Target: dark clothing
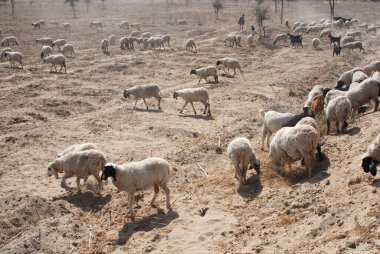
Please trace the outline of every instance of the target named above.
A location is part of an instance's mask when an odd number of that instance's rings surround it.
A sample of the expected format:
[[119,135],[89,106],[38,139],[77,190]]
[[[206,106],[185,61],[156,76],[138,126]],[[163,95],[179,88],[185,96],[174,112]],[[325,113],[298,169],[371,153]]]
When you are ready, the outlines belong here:
[[244,16],[243,16],[239,18],[238,24],[240,25],[244,25],[245,23]]

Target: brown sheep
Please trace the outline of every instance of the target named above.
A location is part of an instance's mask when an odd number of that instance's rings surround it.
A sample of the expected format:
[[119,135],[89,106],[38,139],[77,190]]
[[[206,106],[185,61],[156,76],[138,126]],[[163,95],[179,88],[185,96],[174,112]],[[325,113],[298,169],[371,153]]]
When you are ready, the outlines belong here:
[[321,114],[323,113],[324,105],[324,98],[322,94],[315,96],[312,101],[310,107],[311,107],[311,111],[315,114]]

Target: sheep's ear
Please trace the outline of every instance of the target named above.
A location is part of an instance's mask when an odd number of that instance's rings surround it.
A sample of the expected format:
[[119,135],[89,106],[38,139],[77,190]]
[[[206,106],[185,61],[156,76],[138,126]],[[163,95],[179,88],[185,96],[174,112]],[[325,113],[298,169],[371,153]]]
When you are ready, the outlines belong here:
[[308,113],[309,107],[303,107],[303,111],[306,115]]

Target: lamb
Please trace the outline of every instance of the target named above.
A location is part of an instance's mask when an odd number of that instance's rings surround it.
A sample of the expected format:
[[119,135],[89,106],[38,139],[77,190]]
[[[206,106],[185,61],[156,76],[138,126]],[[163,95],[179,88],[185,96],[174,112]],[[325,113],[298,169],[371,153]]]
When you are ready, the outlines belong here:
[[62,47],[68,42],[64,39],[59,39],[55,40],[52,44],[53,49],[56,45],[57,47],[59,52],[60,51],[61,51],[60,47]]
[[1,49],[0,54],[0,62],[4,60],[5,60],[5,52],[12,52],[13,50],[12,48],[8,47]]
[[356,39],[352,36],[347,36],[343,37],[342,41],[342,45],[344,45],[348,43],[356,41],[354,40]]
[[66,44],[63,46],[62,53],[63,55],[68,57],[68,56],[76,58],[75,57],[74,46],[71,44]]
[[377,172],[377,165],[379,164],[380,160],[380,135],[379,133],[368,147],[365,154],[363,155],[362,162],[362,167],[364,171],[364,172],[368,173],[369,172],[374,176],[376,176]]
[[376,35],[377,29],[379,29],[375,26],[369,26],[367,29],[366,33],[368,34],[372,33]]
[[52,47],[48,46],[43,46],[41,49],[40,55],[41,59],[43,59],[48,56],[52,54],[53,52],[53,51]]
[[53,175],[58,179],[58,173],[64,173],[61,183],[61,188],[70,189],[66,182],[66,179],[71,177],[76,176],[76,181],[78,193],[81,193],[80,184],[80,179],[82,179],[86,182],[89,176],[92,175],[96,178],[98,182],[98,186],[97,193],[100,194],[102,183],[99,174],[103,169],[106,163],[105,156],[99,150],[90,149],[90,150],[70,152],[56,159],[48,165],[48,171],[47,173],[49,177]]
[[351,36],[355,38],[356,37],[362,38],[361,37],[361,31],[355,31],[351,32],[347,32],[345,36],[346,37]]
[[[226,57],[218,60],[217,59],[216,66],[222,65],[222,67],[225,73],[226,73],[229,75],[229,70],[231,69],[234,71],[233,76],[235,76],[237,68],[243,76],[245,76],[244,75],[241,69],[239,61],[237,59],[228,57]],[[227,72],[225,71],[226,67],[227,68]]]
[[137,29],[139,31],[141,31],[141,24],[139,23],[135,23],[131,24],[131,27]]
[[164,41],[162,37],[150,37],[147,41],[147,42],[149,45],[151,49],[153,47],[154,50],[156,50],[156,46],[158,47],[159,45],[159,48],[163,47],[165,51],[165,48]]
[[380,71],[380,61],[375,61],[369,64],[364,67],[363,68],[363,72],[369,76],[374,72],[378,71],[379,73]]
[[289,113],[282,113],[274,111],[269,111],[265,112],[261,109],[260,112],[263,117],[263,126],[262,135],[261,150],[264,150],[264,142],[266,137],[267,139],[267,146],[269,149],[270,139],[270,138],[272,134],[277,132],[284,124],[291,120],[294,116],[293,114]]
[[379,101],[378,96],[380,96],[380,80],[376,78],[368,78],[360,83],[359,85],[349,90],[348,89],[347,96],[351,103],[354,114],[357,112],[360,107],[361,106],[368,103],[371,99],[375,103],[374,112],[378,111],[377,110],[379,105]]
[[53,42],[54,41],[50,38],[44,37],[39,39],[38,40],[37,38],[36,43],[41,43],[43,45],[52,46]]
[[1,42],[1,46],[4,46],[9,47],[12,42],[12,45],[16,45],[19,46],[19,44],[17,42],[17,38],[14,36],[11,36],[3,38]]
[[129,211],[132,222],[135,220],[135,214],[133,210],[133,206],[135,199],[135,191],[144,190],[148,188],[154,187],[154,195],[149,205],[153,206],[159,191],[159,186],[163,189],[166,195],[166,205],[167,209],[171,210],[170,203],[170,190],[168,186],[170,175],[170,164],[164,159],[155,157],[151,157],[141,161],[120,165],[109,163],[105,165],[101,178],[103,180],[107,180],[110,176],[115,187],[116,187],[121,191],[126,191],[128,194],[128,199]]
[[63,23],[62,25],[66,31],[70,31],[71,33],[71,27],[70,23]]
[[19,52],[7,51],[9,52],[4,52],[4,58],[8,59],[9,63],[10,61],[11,68],[16,67],[15,62],[18,62],[21,66],[21,68],[23,68],[23,64],[22,61],[23,55]]
[[120,26],[120,29],[125,28],[129,30],[129,22],[128,21],[124,21],[120,24],[119,28]]
[[359,25],[359,29],[360,28],[364,30],[367,30],[368,28],[368,24],[366,23],[361,23],[363,24]]
[[260,174],[260,161],[256,156],[251,144],[249,140],[243,137],[238,137],[230,142],[227,148],[227,154],[229,158],[232,162],[235,168],[235,176],[238,180],[240,185],[246,183],[246,175],[248,168],[250,169],[254,168],[257,174]]
[[321,42],[319,38],[314,38],[312,41],[313,48],[316,50],[317,49],[318,49]]
[[186,43],[185,47],[186,51],[192,51],[194,47],[196,53],[197,51],[196,46],[194,40],[192,39],[188,39],[186,42]]
[[350,85],[351,82],[352,84],[352,79],[355,72],[358,71],[363,71],[364,73],[364,69],[360,67],[357,67],[343,73],[338,80],[335,89],[339,89],[342,90],[343,86],[346,85],[346,86]]
[[[348,124],[347,121],[350,118],[352,109],[350,100],[345,96],[338,96],[330,101],[327,106],[326,108],[327,130],[327,135],[331,134],[330,133],[330,126],[331,122],[336,122],[336,125],[337,133],[338,135],[341,131],[344,135],[347,131]],[[341,129],[339,129],[339,126],[341,122]]]
[[331,29],[329,28],[325,29],[320,33],[320,38],[325,37],[329,35],[331,35]]
[[189,103],[191,104],[194,111],[195,116],[197,113],[194,107],[193,102],[201,102],[205,107],[203,114],[206,114],[207,108],[208,110],[208,115],[211,116],[210,104],[208,92],[206,88],[186,88],[184,89],[178,90],[174,92],[173,97],[173,98],[177,99],[178,97],[182,98],[185,102],[185,103],[180,112],[181,113],[182,113],[185,106]]
[[230,47],[231,46],[233,47],[235,43],[236,45],[236,36],[234,35],[230,35],[228,36],[224,39],[224,41],[225,45],[228,41]]
[[56,64],[61,66],[60,71],[61,72],[63,67],[65,68],[65,72],[66,74],[66,70],[65,57],[62,55],[51,55],[49,56],[44,58],[43,64],[48,63],[52,64],[51,67],[50,72],[52,72],[52,68],[54,67],[56,72],[57,72]]
[[103,53],[107,53],[109,52],[108,49],[109,40],[107,39],[103,39],[101,42],[101,51],[102,49]]
[[148,84],[146,85],[142,85],[136,86],[129,88],[124,91],[124,97],[126,98],[130,98],[130,95],[133,95],[135,102],[134,108],[136,108],[137,101],[140,99],[143,99],[145,105],[148,110],[149,108],[145,100],[145,99],[153,97],[157,99],[158,103],[158,109],[161,109],[160,104],[161,98],[160,94],[160,89],[158,85],[154,84]]
[[103,32],[103,27],[102,22],[96,21],[92,21],[94,22],[91,22],[89,27],[96,27],[99,32],[99,27],[101,32],[102,30]]
[[199,84],[202,79],[205,79],[206,83],[208,82],[206,78],[211,76],[214,77],[215,83],[218,83],[218,76],[216,67],[212,66],[208,66],[208,67],[199,68],[197,69],[193,69],[190,71],[190,75],[194,74],[201,78],[200,79],[198,83]]
[[248,35],[247,38],[247,42],[249,46],[249,47],[253,47],[254,43],[254,39],[253,35]]
[[288,163],[290,171],[291,169],[293,161],[301,159],[305,162],[309,177],[311,177],[311,172],[314,167],[314,161],[316,160],[315,151],[319,142],[320,138],[319,132],[313,127],[309,125],[305,124],[301,124],[293,127],[284,127],[279,130],[275,135],[270,144],[270,151],[268,156],[275,165],[280,167],[281,172],[284,168],[284,164]]
[[183,19],[181,19],[177,21],[178,26],[179,25],[182,25],[187,26],[187,21]]
[[91,149],[98,150],[98,149],[96,145],[92,143],[84,143],[82,144],[75,144],[66,148],[66,149],[57,155],[58,158],[63,156],[71,152],[75,152],[89,150]]
[[109,37],[108,41],[109,39],[109,45],[116,45],[116,35],[113,34]]
[[[368,76],[368,75],[361,71],[358,71],[354,73],[353,76],[352,80],[353,84],[355,82],[360,83],[369,77]],[[351,84],[350,87],[351,89]]]
[[273,42],[273,45],[276,45],[277,42],[282,41],[285,43],[287,41],[288,37],[288,35],[286,34],[278,34],[275,38]]
[[348,48],[346,49],[351,49],[353,52],[353,49],[359,49],[359,52],[362,51],[364,52],[363,43],[358,41],[354,41],[356,42],[351,42],[346,44],[342,46],[343,49]]

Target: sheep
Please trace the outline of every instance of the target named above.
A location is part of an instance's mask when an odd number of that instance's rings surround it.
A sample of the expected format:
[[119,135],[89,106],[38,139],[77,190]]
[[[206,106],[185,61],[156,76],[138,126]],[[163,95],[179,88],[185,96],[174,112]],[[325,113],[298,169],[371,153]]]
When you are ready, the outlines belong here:
[[68,57],[70,54],[70,57],[74,57],[75,58],[74,46],[71,44],[65,44],[62,49],[62,54]]
[[299,28],[300,22],[294,22],[294,24],[292,28],[292,29],[296,29],[298,26]]
[[348,48],[346,49],[351,49],[353,52],[353,49],[359,49],[359,52],[362,51],[364,52],[363,43],[359,41],[354,41],[356,42],[351,42],[346,44],[342,46],[343,49]]
[[71,33],[72,28],[71,30],[71,26],[70,23],[62,23],[62,25],[66,31],[70,31]]
[[63,151],[57,155],[58,158],[63,156],[71,152],[75,152],[87,150],[94,149],[94,150],[98,150],[98,149],[96,145],[92,143],[85,143],[81,144],[75,144],[68,147]]
[[316,96],[320,95],[324,96],[328,91],[327,88],[325,88],[320,85],[315,85],[312,90],[309,92],[307,100],[305,101],[303,109],[305,113],[308,112],[311,103]]
[[11,36],[3,38],[1,42],[1,46],[4,46],[9,47],[10,45],[11,42],[13,44],[11,45],[15,45],[19,46],[19,44],[17,42],[17,38],[14,36]]
[[35,28],[33,29],[38,29],[36,28],[40,29],[41,27],[40,23],[39,22],[35,22],[30,24]]
[[11,68],[16,67],[15,62],[18,62],[21,66],[22,69],[23,67],[23,65],[22,60],[23,56],[20,52],[6,51],[8,52],[4,52],[4,58],[5,58],[10,62],[10,66]]
[[370,76],[373,72],[377,71],[380,72],[380,61],[375,61],[369,64],[364,67],[363,66],[363,71],[366,75]]
[[135,37],[139,37],[141,33],[138,31],[132,31],[130,34],[130,36]]
[[349,90],[348,91],[346,96],[348,97],[351,103],[354,114],[357,112],[360,107],[361,106],[368,103],[371,99],[375,103],[374,112],[378,111],[377,110],[379,105],[379,101],[378,96],[380,96],[380,80],[376,78],[368,78],[360,83],[359,85]]
[[116,35],[112,34],[109,38],[108,41],[109,39],[109,45],[116,45]]
[[355,31],[351,32],[347,32],[345,36],[346,37],[351,36],[355,38],[356,37],[362,38],[361,37],[361,31]]
[[177,21],[178,26],[179,25],[182,25],[187,26],[187,21],[183,19],[181,19]]
[[162,37],[164,45],[166,42],[167,46],[170,46],[170,36],[168,35],[163,35]]
[[59,23],[58,21],[52,20],[54,21],[50,21],[49,24],[53,26],[58,27]]
[[338,43],[334,43],[333,48],[333,56],[336,55],[336,56],[340,56],[341,51],[343,47]]
[[320,33],[320,38],[325,37],[329,35],[331,35],[331,29],[329,28],[325,29]]
[[365,154],[363,155],[362,162],[362,167],[365,173],[371,172],[370,173],[374,176],[376,176],[377,172],[377,165],[379,164],[380,160],[380,135],[379,133],[368,147]]
[[356,71],[363,71],[364,73],[364,69],[360,67],[357,67],[343,73],[338,80],[336,85],[335,89],[340,89],[341,91],[344,85],[348,86],[352,81],[353,76]]
[[322,113],[324,108],[324,96],[320,94],[316,96],[315,96],[311,102],[310,106],[311,112],[315,114],[316,115]]
[[102,49],[103,53],[107,53],[109,52],[108,49],[109,40],[107,39],[103,39],[101,42],[101,51]]
[[59,39],[55,40],[52,44],[52,47],[53,49],[56,45],[57,47],[59,52],[60,51],[61,51],[60,47],[62,47],[68,42],[64,39]]
[[320,29],[324,28],[322,27],[315,26],[311,26],[307,28],[306,33],[307,34],[312,34],[320,32]]
[[148,188],[154,187],[154,194],[150,204],[153,208],[154,203],[159,191],[159,186],[163,189],[166,195],[166,205],[167,209],[171,210],[170,203],[170,190],[168,186],[170,175],[170,164],[164,159],[155,157],[151,157],[137,162],[133,162],[121,165],[117,165],[112,163],[107,163],[104,168],[101,178],[102,180],[106,180],[111,177],[113,184],[121,191],[126,191],[128,194],[128,199],[129,211],[132,222],[135,220],[135,214],[133,210],[133,206],[135,199],[135,191],[144,190]]
[[319,38],[313,38],[312,43],[313,47],[315,50],[318,49],[321,42]]
[[284,168],[284,164],[288,163],[290,171],[291,169],[293,161],[301,159],[305,162],[308,173],[309,179],[311,176],[311,172],[314,167],[314,162],[316,159],[315,151],[318,145],[320,138],[319,132],[313,127],[309,125],[305,124],[301,124],[293,127],[284,127],[279,130],[275,135],[270,144],[270,149],[268,157],[275,165],[280,167],[281,172]]
[[344,38],[343,36],[341,43],[342,41],[342,45],[344,45],[348,43],[356,41],[354,40],[356,39],[352,36],[345,36]]
[[5,52],[12,52],[13,50],[12,48],[8,47],[1,49],[0,54],[0,62],[4,60],[5,60]]
[[196,53],[197,51],[197,49],[195,43],[193,39],[188,39],[186,42],[185,47],[186,51],[192,51],[194,47]]
[[60,71],[61,73],[63,66],[65,69],[65,74],[66,72],[66,66],[65,61],[66,63],[65,56],[61,55],[51,55],[47,57],[45,57],[43,62],[44,64],[48,63],[52,64],[51,67],[50,72],[52,72],[52,68],[54,67],[56,72],[58,72],[56,66],[56,65],[60,65],[61,66]]
[[351,24],[354,25],[354,24],[358,25],[358,20],[356,19],[351,19]]
[[242,47],[241,46],[241,35],[237,35],[235,36],[236,38],[236,46]]
[[149,38],[153,35],[149,32],[145,32],[143,33],[142,33],[141,37],[144,38]]
[[91,22],[89,27],[96,27],[99,32],[99,27],[101,31],[103,31],[103,27],[102,22],[97,21],[93,21]]
[[254,45],[254,39],[253,35],[248,35],[247,38],[247,42],[249,47],[253,47]]
[[151,49],[153,47],[154,50],[156,50],[156,46],[160,48],[160,50],[162,46],[163,47],[165,51],[164,39],[161,37],[150,37],[147,41],[147,42],[149,45]]
[[133,37],[133,39],[137,44],[139,47],[141,43],[142,44],[144,42],[144,38],[140,37],[139,38]]
[[379,29],[375,26],[369,26],[366,31],[367,35],[368,34],[372,33],[376,35],[377,29]]
[[53,52],[53,51],[52,47],[48,46],[43,46],[41,49],[40,56],[42,60],[46,57],[52,54]]
[[41,43],[43,45],[52,46],[53,42],[54,41],[50,38],[44,37],[42,38],[36,39],[36,43]]
[[235,168],[235,176],[238,180],[240,185],[246,183],[246,175],[248,168],[250,169],[254,168],[257,174],[260,174],[260,161],[256,156],[251,144],[249,140],[243,137],[239,137],[232,140],[229,144],[227,148],[227,154],[229,158],[232,162]]
[[[331,100],[340,96],[345,96],[347,93],[347,91],[337,90],[338,89],[333,89],[328,92],[327,93],[325,97],[325,102],[327,106],[328,104]],[[350,86],[351,88],[351,85]]]
[[273,45],[276,45],[277,42],[282,41],[285,43],[287,41],[288,37],[288,35],[286,34],[278,34],[275,38],[273,42]]
[[100,194],[101,188],[102,183],[99,174],[103,169],[106,163],[105,159],[104,154],[97,150],[91,149],[90,150],[70,152],[56,159],[48,165],[48,169],[47,173],[49,177],[53,175],[58,179],[58,173],[65,173],[62,177],[61,184],[61,188],[70,189],[66,182],[66,179],[71,177],[76,176],[76,182],[78,193],[81,193],[80,184],[80,179],[84,178],[84,182],[86,182],[89,176],[92,175],[96,178],[98,182],[98,186],[97,193]]
[[297,35],[301,35],[308,30],[306,29],[308,28],[303,27],[299,26],[301,27],[297,27],[293,32],[293,34]]
[[364,30],[367,30],[368,28],[368,24],[366,23],[361,23],[363,24],[359,25],[359,29],[360,28]]
[[121,50],[124,50],[133,48],[133,37],[129,36],[130,37],[122,37],[120,40],[120,46]]
[[181,114],[183,110],[188,103],[190,103],[194,111],[195,116],[197,113],[194,107],[193,102],[201,102],[205,107],[203,114],[206,114],[206,110],[209,116],[211,116],[211,114],[209,96],[207,89],[202,87],[203,88],[187,88],[175,91],[173,94],[173,98],[177,99],[178,97],[182,98],[185,102],[185,103],[180,112]]
[[[222,67],[225,73],[229,75],[229,70],[231,69],[234,71],[233,76],[235,76],[237,68],[243,76],[245,76],[244,75],[241,69],[239,61],[237,59],[228,57],[223,58],[218,60],[217,59],[216,66],[222,65]],[[227,67],[227,72],[226,72],[225,68],[226,69]]]
[[233,47],[234,44],[236,44],[236,36],[234,35],[231,35],[227,36],[224,40],[225,45],[228,41],[230,47],[231,46]]
[[277,132],[282,126],[294,117],[294,115],[290,113],[282,113],[270,110],[271,111],[264,112],[263,110],[259,110],[263,118],[263,126],[262,135],[261,150],[264,150],[264,142],[266,137],[267,139],[267,146],[269,149],[270,139],[270,138],[272,134]]
[[129,30],[129,22],[128,21],[124,21],[120,24],[119,28],[120,26],[120,29],[125,28]]
[[202,79],[205,79],[206,83],[208,82],[206,78],[211,76],[214,77],[215,83],[218,83],[218,76],[216,67],[212,66],[208,66],[208,67],[199,68],[197,69],[193,69],[190,71],[190,75],[194,74],[200,77],[198,84],[199,84]]
[[[368,76],[368,75],[361,71],[358,71],[354,73],[353,76],[352,80],[353,84],[355,82],[360,83],[369,77]],[[351,84],[350,87],[351,89]]]
[[41,25],[39,26],[45,26],[46,24],[45,20],[40,20],[37,22]]
[[[337,132],[338,133],[342,132],[344,135],[347,131],[348,124],[347,121],[351,115],[351,109],[352,111],[350,99],[345,96],[339,96],[329,101],[329,102],[326,108],[327,131],[327,135],[331,134],[330,133],[330,126],[331,122],[336,122],[336,126]],[[341,122],[341,129],[339,129],[339,126]]]
[[145,99],[153,97],[157,99],[158,103],[158,109],[161,109],[160,104],[161,98],[160,94],[160,89],[158,85],[154,84],[148,84],[146,85],[140,85],[125,89],[124,94],[123,94],[125,98],[130,98],[131,95],[133,95],[135,102],[134,108],[136,108],[137,101],[142,98],[147,109],[149,109]]

